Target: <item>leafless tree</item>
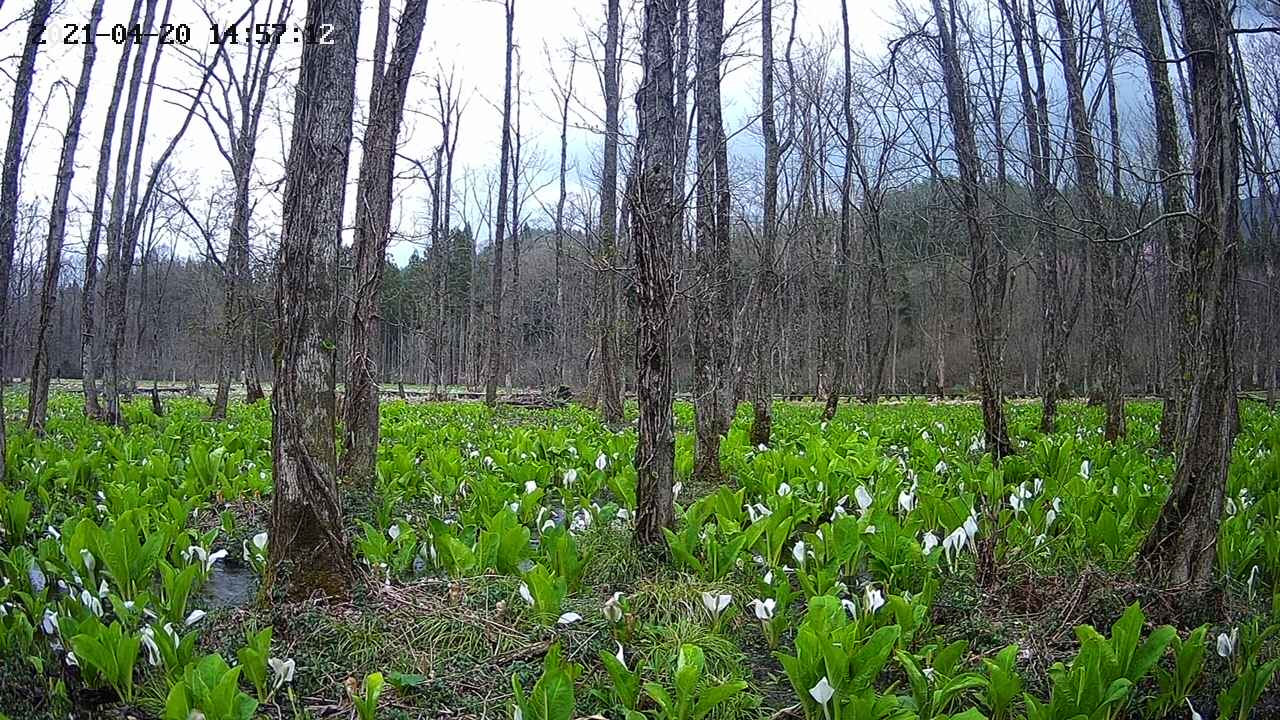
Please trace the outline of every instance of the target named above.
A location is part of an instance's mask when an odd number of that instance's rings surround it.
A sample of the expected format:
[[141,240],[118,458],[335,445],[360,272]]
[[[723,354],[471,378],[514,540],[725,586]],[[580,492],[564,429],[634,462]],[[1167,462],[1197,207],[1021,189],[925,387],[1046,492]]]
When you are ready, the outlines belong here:
[[[229,53],[223,53],[212,78],[215,89],[200,105],[200,117],[207,127],[231,173],[233,198],[224,272],[223,327],[216,391],[211,417],[215,419],[225,418],[233,373],[243,370],[248,402],[262,398],[262,389],[258,378],[253,326],[253,301],[249,282],[251,218],[253,207],[250,190],[262,116],[268,93],[274,82],[273,70],[278,44],[247,43],[244,47],[243,65],[236,67]],[[279,6],[269,0],[264,15],[283,25],[292,8],[290,0],[281,0]],[[215,22],[213,11],[206,6],[202,10],[211,24]],[[251,4],[250,19],[256,18],[257,5]]]
[[[10,280],[14,259],[14,251],[17,238],[18,205],[19,191],[18,186],[32,83],[35,76],[35,66],[42,34],[51,11],[51,0],[37,0],[31,14],[14,88],[10,127],[6,143],[3,164],[0,168],[0,362],[8,356],[10,340],[7,331],[10,300]],[[7,479],[7,440],[3,402],[5,375],[0,373],[0,480]]]
[[730,262],[729,185],[726,141],[722,119],[720,90],[724,29],[724,0],[699,0],[697,11],[697,69],[695,87],[695,101],[697,105],[697,140],[695,281],[692,314],[694,379],[693,390],[696,437],[694,477],[714,484],[722,479],[719,454],[720,439],[726,433],[734,411],[734,395],[730,369],[733,342],[731,333],[734,318],[731,306],[732,283]]
[[1086,104],[1075,23],[1064,0],[1054,0],[1053,7],[1059,38],[1060,54],[1067,91],[1068,107],[1074,142],[1073,151],[1078,187],[1083,198],[1083,234],[1090,243],[1090,276],[1093,295],[1093,316],[1095,343],[1101,352],[1102,370],[1101,390],[1106,409],[1105,437],[1112,442],[1125,434],[1124,400],[1122,391],[1121,284],[1121,266],[1117,243],[1112,241],[1104,205],[1098,155],[1092,132],[1092,121]]
[[504,88],[503,95],[497,211],[494,227],[493,260],[491,271],[491,290],[490,339],[485,396],[487,404],[491,407],[496,405],[498,384],[501,374],[505,332],[502,319],[504,267],[503,263],[504,235],[507,230],[508,199],[511,146],[512,60],[513,61],[515,0],[504,0],[506,23],[506,52]]
[[665,545],[663,529],[673,525],[674,422],[672,412],[672,383],[671,336],[673,292],[672,260],[676,231],[672,222],[675,203],[672,186],[676,122],[673,99],[674,34],[678,23],[676,0],[645,0],[642,36],[643,79],[637,95],[638,134],[631,228],[635,250],[637,307],[636,328],[636,362],[639,414],[637,451],[634,462],[637,473],[636,541],[642,545]]
[[[63,136],[57,179],[49,215],[49,227],[44,258],[45,264],[40,296],[26,425],[37,430],[42,430],[46,421],[51,371],[48,356],[48,336],[52,322],[62,263],[62,250],[65,241],[68,207],[75,167],[75,156],[80,136],[82,120],[97,52],[97,43],[86,43],[78,83],[71,103],[67,126]],[[91,10],[88,26],[95,32],[102,15],[104,0],[95,0]]]
[[967,87],[954,34],[956,11],[954,0],[950,0],[944,11],[943,0],[932,0],[938,32],[940,56],[949,117],[953,133],[956,159],[959,170],[959,197],[969,242],[969,282],[974,350],[977,357],[977,381],[983,413],[985,446],[998,459],[1010,454],[1011,448],[1004,412],[1002,394],[997,370],[998,358],[993,346],[996,332],[992,319],[989,267],[992,252],[990,236],[984,222],[980,194],[980,167]]
[[[383,56],[374,56],[374,81],[370,91],[369,118],[365,131],[357,194],[352,287],[353,298],[347,376],[344,399],[344,449],[342,473],[348,480],[369,483],[375,478],[379,427],[379,393],[375,352],[381,343],[381,330],[377,314],[389,240],[393,192],[392,186],[397,144],[408,86],[425,22],[427,0],[406,0],[399,22],[389,64]],[[385,54],[385,39],[376,42]],[[379,32],[385,31],[385,25],[380,23]]]
[[1235,435],[1238,429],[1235,382],[1235,353],[1240,225],[1239,99],[1229,32],[1232,28],[1231,4],[1225,0],[1178,0],[1190,79],[1192,118],[1191,176],[1196,223],[1186,237],[1185,260],[1191,268],[1184,306],[1192,309],[1190,364],[1176,443],[1177,464],[1170,493],[1153,530],[1146,537],[1141,553],[1151,576],[1170,586],[1190,586],[1195,591],[1204,591],[1212,583],[1217,565],[1217,544]]
[[603,75],[603,87],[605,106],[605,128],[600,198],[598,263],[600,267],[597,330],[595,395],[602,418],[607,424],[616,425],[623,420],[622,389],[619,374],[619,352],[617,335],[618,315],[618,298],[615,263],[617,248],[618,206],[617,200],[620,91],[619,86],[620,25],[621,21],[619,0],[606,0],[607,9]]
[[264,582],[265,590],[296,599],[314,594],[345,594],[352,576],[350,549],[343,526],[337,487],[335,373],[337,341],[337,264],[352,130],[360,0],[314,0],[308,3],[306,26],[332,25],[334,44],[306,44],[302,52],[284,194],[280,248],[275,271],[275,323],[274,382],[272,392],[272,446],[274,471],[268,569]]

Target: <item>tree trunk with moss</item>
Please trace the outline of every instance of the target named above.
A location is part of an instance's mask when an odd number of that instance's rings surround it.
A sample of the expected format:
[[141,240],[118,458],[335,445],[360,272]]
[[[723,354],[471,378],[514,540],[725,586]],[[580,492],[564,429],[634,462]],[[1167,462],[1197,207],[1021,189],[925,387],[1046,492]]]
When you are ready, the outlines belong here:
[[1184,39],[1189,65],[1193,138],[1191,160],[1194,212],[1199,220],[1187,235],[1185,257],[1190,273],[1183,303],[1190,321],[1188,378],[1175,445],[1177,462],[1169,496],[1140,553],[1149,577],[1167,586],[1189,586],[1194,591],[1205,591],[1214,581],[1217,557],[1216,548],[1237,424],[1234,354],[1237,314],[1237,283],[1240,243],[1238,182],[1240,177],[1238,97],[1228,30],[1233,26],[1227,3],[1219,0],[1179,0]]
[[284,194],[281,242],[276,268],[275,329],[272,444],[275,488],[272,498],[268,571],[265,580],[266,595],[301,598],[316,594],[340,596],[348,592],[353,571],[350,547],[344,531],[337,488],[335,359],[338,335],[337,266],[353,118],[357,39],[359,32],[359,0],[312,0],[305,19],[308,27],[333,26],[334,44],[308,44],[303,47],[294,108],[294,118]]

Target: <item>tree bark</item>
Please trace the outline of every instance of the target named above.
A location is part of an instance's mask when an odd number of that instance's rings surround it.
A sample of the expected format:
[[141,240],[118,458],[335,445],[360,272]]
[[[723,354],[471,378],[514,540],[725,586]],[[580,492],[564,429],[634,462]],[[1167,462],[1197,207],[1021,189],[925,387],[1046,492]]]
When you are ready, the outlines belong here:
[[504,235],[507,230],[507,213],[509,170],[511,150],[511,87],[515,0],[505,0],[506,28],[505,73],[502,114],[502,133],[500,147],[499,185],[493,247],[491,275],[491,296],[490,339],[485,396],[486,404],[491,408],[496,406],[497,388],[501,374],[505,332],[502,317],[504,267],[503,263]]
[[1071,122],[1078,184],[1084,201],[1083,233],[1090,245],[1090,276],[1094,302],[1093,324],[1095,345],[1101,348],[1101,397],[1106,409],[1105,438],[1114,441],[1125,435],[1125,424],[1122,381],[1121,295],[1118,276],[1120,269],[1117,247],[1107,237],[1108,224],[1104,207],[1098,159],[1085,100],[1074,24],[1064,0],[1053,0],[1055,20],[1059,31],[1060,52],[1067,91],[1069,117]]
[[[26,425],[34,430],[42,431],[46,422],[50,379],[48,339],[59,282],[62,250],[65,238],[67,211],[75,165],[75,156],[80,136],[81,124],[97,52],[97,43],[86,43],[80,73],[64,135],[56,183],[49,216],[49,229],[46,242],[44,273],[40,293],[39,308]],[[102,15],[104,0],[95,0],[90,13],[89,27],[95,32]]]
[[558,194],[554,222],[554,271],[555,327],[554,347],[556,384],[563,387],[568,384],[567,369],[565,363],[568,342],[566,306],[564,288],[564,239],[565,235],[564,212],[567,195],[567,161],[568,131],[570,104],[573,94],[576,64],[576,48],[572,55],[568,72],[567,86],[562,88],[558,185]]
[[970,283],[973,341],[977,364],[977,378],[983,414],[985,446],[997,461],[1012,452],[1008,434],[999,379],[995,373],[997,358],[994,349],[994,333],[989,285],[991,243],[982,216],[979,189],[979,160],[967,89],[953,32],[955,11],[954,0],[950,3],[950,14],[944,13],[942,0],[931,0],[939,30],[942,67],[949,116],[952,127],[959,174],[961,209],[964,216],[969,243]]
[[772,427],[772,394],[769,364],[776,330],[774,321],[777,279],[775,263],[778,219],[778,196],[780,153],[774,107],[773,0],[761,0],[762,70],[761,122],[764,146],[764,176],[762,240],[756,284],[755,335],[752,345],[751,395],[753,414],[750,436],[750,444],[756,447],[770,444]]
[[[134,43],[126,43],[118,63],[111,99],[107,109],[99,155],[93,209],[91,214],[89,236],[86,248],[85,273],[81,299],[81,370],[85,401],[85,412],[88,417],[101,418],[104,414],[99,399],[97,383],[98,370],[95,343],[99,241],[104,230],[102,220],[110,175],[111,157],[116,121],[134,47]],[[135,0],[129,19],[133,25],[142,6],[142,0]]]
[[[31,89],[35,73],[35,64],[43,32],[51,11],[51,0],[37,0],[33,9],[15,81],[10,126],[0,176],[0,368],[3,368],[10,352],[9,313],[9,290],[17,233],[19,189],[18,185],[21,166],[27,117],[30,105]],[[7,438],[3,403],[7,374],[0,369],[0,481],[7,479]]]
[[[372,485],[376,475],[376,463],[379,438],[379,405],[378,366],[375,353],[381,342],[381,324],[378,316],[390,229],[396,149],[408,86],[424,27],[427,0],[407,0],[400,18],[389,64],[382,70],[382,57],[375,57],[375,81],[371,88],[369,117],[363,140],[363,150],[357,190],[351,331],[344,399],[344,450],[341,473],[348,481]],[[385,40],[379,44],[385,53]]]
[[695,88],[697,111],[697,188],[695,264],[696,274],[693,314],[693,339],[695,434],[695,456],[694,477],[709,483],[719,483],[723,478],[719,455],[720,439],[727,432],[733,411],[733,393],[729,366],[732,344],[730,334],[733,318],[730,302],[731,287],[727,208],[720,208],[728,192],[727,163],[719,157],[725,151],[721,113],[720,81],[723,29],[723,0],[697,0],[697,70]]
[[[142,77],[147,49],[153,29],[157,0],[147,0],[143,25],[144,33],[134,57],[120,133],[121,142],[117,150],[116,169],[111,201],[111,209],[106,230],[107,252],[104,293],[105,310],[104,319],[107,348],[107,404],[105,418],[109,423],[119,425],[123,420],[120,403],[121,368],[124,333],[127,321],[126,309],[128,280],[133,263],[132,220],[133,209],[129,194],[136,200],[136,177],[140,169],[141,151],[146,139],[145,132],[138,132],[135,145],[134,123],[138,115],[138,97],[143,85]],[[149,101],[154,83],[155,69],[159,56],[158,50],[153,63],[147,95]],[[131,174],[129,166],[132,158],[133,193],[129,193]],[[146,126],[148,116],[144,108],[141,125]],[[166,1],[166,17],[171,3]]]
[[1191,161],[1194,210],[1199,221],[1188,234],[1185,258],[1190,266],[1189,291],[1184,302],[1192,310],[1191,363],[1176,443],[1177,464],[1170,494],[1153,529],[1146,538],[1140,554],[1151,577],[1169,586],[1190,585],[1193,591],[1205,590],[1213,582],[1216,568],[1216,547],[1237,423],[1234,353],[1237,313],[1237,277],[1241,237],[1239,223],[1239,108],[1229,34],[1232,22],[1228,3],[1218,0],[1179,0],[1190,78],[1193,138]]
[[676,0],[645,0],[642,36],[643,81],[637,94],[638,125],[637,170],[631,214],[637,273],[636,365],[639,418],[636,455],[637,491],[636,541],[641,545],[666,546],[662,529],[674,524],[673,495],[674,432],[672,410],[671,322],[673,287],[671,260],[674,253],[672,166],[674,159],[675,122],[673,100],[673,36],[677,22]]
[[272,497],[268,569],[264,581],[264,597],[300,598],[315,594],[345,595],[353,578],[350,549],[343,527],[336,480],[335,405],[335,358],[339,333],[337,323],[337,265],[352,128],[360,0],[314,0],[308,4],[306,26],[332,25],[335,42],[331,45],[307,44],[303,47],[293,114],[294,118],[283,200],[281,243],[276,266],[274,376],[272,395],[272,442],[275,490]]
[[1164,252],[1173,276],[1170,285],[1169,308],[1166,313],[1172,356],[1165,379],[1163,410],[1160,426],[1161,446],[1171,451],[1177,434],[1189,367],[1190,331],[1195,309],[1185,303],[1189,297],[1190,268],[1186,265],[1187,224],[1181,216],[1187,208],[1178,125],[1157,0],[1128,0],[1146,68],[1153,105],[1157,163],[1163,212],[1169,216],[1163,222],[1165,233]]
[[848,361],[851,348],[852,276],[851,246],[852,186],[854,171],[854,142],[855,124],[852,108],[852,62],[847,0],[841,0],[841,12],[843,47],[843,110],[845,125],[844,165],[840,194],[840,225],[838,233],[838,260],[836,272],[839,285],[838,294],[837,325],[832,343],[836,354],[829,391],[823,414],[824,419],[831,420],[836,413],[840,397],[848,380]]
[[623,422],[623,400],[619,374],[618,321],[618,297],[615,267],[617,248],[618,206],[617,198],[620,89],[619,84],[620,0],[607,0],[606,35],[604,57],[605,132],[600,204],[598,305],[596,357],[597,402],[604,424],[615,426]]

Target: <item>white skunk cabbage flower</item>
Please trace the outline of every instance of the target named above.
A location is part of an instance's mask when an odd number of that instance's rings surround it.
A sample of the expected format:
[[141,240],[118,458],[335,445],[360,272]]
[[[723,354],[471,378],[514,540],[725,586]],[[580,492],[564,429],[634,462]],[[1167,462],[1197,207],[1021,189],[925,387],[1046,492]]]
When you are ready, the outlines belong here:
[[922,550],[924,555],[929,555],[939,544],[939,538],[932,532],[926,532],[922,539]]
[[955,561],[963,550],[969,543],[969,537],[963,526],[959,526],[943,539],[942,544],[945,558],[953,573],[956,570]]
[[904,514],[910,514],[914,509],[916,505],[916,500],[914,494],[909,491],[901,491],[898,497],[898,505]]
[[149,624],[141,629],[140,641],[147,652],[150,665],[157,666],[161,658],[159,649],[154,639],[154,632]]
[[863,485],[859,485],[856,489],[854,494],[856,503],[858,504],[860,511],[864,513],[869,509],[873,502],[873,498]]
[[867,585],[865,591],[865,601],[867,608],[867,613],[872,614],[885,604],[885,600],[881,591],[871,585]]
[[603,613],[607,620],[614,624],[621,622],[624,616],[624,611],[620,604],[622,596],[622,592],[616,592],[603,604]]
[[599,453],[595,463],[596,468],[600,471],[604,471],[608,464],[608,458],[603,452]]
[[1224,658],[1228,658],[1234,655],[1238,640],[1238,628],[1233,628],[1230,635],[1223,633],[1219,633],[1217,637],[1217,651],[1220,657]]
[[752,600],[750,604],[753,608],[755,616],[762,621],[766,621],[773,618],[776,606],[776,599],[769,598],[762,600],[757,598]]
[[835,693],[835,690],[830,684],[827,677],[823,676],[814,687],[809,689],[810,696],[822,706],[826,706]]
[[81,591],[79,599],[82,605],[91,611],[96,617],[102,617],[103,613],[103,607],[99,599],[92,593],[86,589]]
[[702,604],[712,616],[718,618],[723,611],[728,608],[732,601],[732,595],[728,594],[716,594],[704,591],[701,595]]
[[292,682],[296,668],[296,664],[293,658],[282,660],[274,657],[269,659],[268,663],[275,676],[275,688],[277,689],[284,685]]
[[807,555],[807,551],[806,546],[803,540],[800,540],[795,543],[792,550],[792,554],[799,566],[803,566]]

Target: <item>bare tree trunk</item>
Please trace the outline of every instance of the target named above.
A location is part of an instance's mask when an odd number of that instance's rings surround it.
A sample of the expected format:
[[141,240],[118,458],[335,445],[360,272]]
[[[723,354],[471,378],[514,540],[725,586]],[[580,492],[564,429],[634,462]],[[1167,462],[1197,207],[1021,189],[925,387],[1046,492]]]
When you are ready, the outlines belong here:
[[954,0],[950,4],[950,13],[945,13],[941,0],[931,0],[939,30],[942,68],[960,178],[960,197],[969,240],[970,284],[972,311],[973,343],[978,366],[977,378],[983,413],[985,445],[997,460],[1012,453],[1007,430],[999,381],[994,372],[997,362],[994,346],[995,329],[992,322],[989,283],[991,243],[982,218],[979,193],[979,162],[966,85],[954,36]]
[[753,411],[750,439],[752,446],[768,445],[771,439],[772,421],[772,393],[769,372],[769,363],[776,330],[774,321],[777,279],[775,263],[778,217],[778,193],[780,153],[774,108],[773,0],[761,0],[762,50],[762,75],[761,121],[764,146],[764,179],[762,240],[756,284],[755,332],[751,350],[752,356],[751,386]]
[[1074,142],[1074,158],[1080,190],[1084,200],[1084,235],[1091,245],[1090,269],[1094,303],[1093,321],[1095,342],[1101,348],[1101,397],[1106,407],[1105,437],[1113,442],[1126,434],[1122,388],[1122,350],[1118,252],[1113,242],[1107,242],[1107,225],[1103,202],[1099,166],[1083,89],[1074,25],[1064,0],[1053,0],[1054,13],[1059,33],[1059,40]]
[[[107,405],[105,417],[109,423],[119,425],[123,420],[120,403],[120,391],[123,342],[127,321],[126,312],[128,281],[132,267],[134,246],[131,198],[136,201],[136,183],[143,146],[147,138],[144,131],[134,136],[134,123],[138,115],[138,96],[141,91],[146,52],[154,26],[156,0],[147,0],[143,35],[134,58],[121,128],[121,143],[117,151],[116,169],[110,214],[106,231],[108,255],[105,270],[104,300],[105,304],[104,322],[107,346]],[[144,130],[148,120],[147,106],[151,97],[160,50],[156,50],[140,123]],[[166,18],[172,0],[166,0]],[[133,163],[131,184],[130,159]],[[132,191],[127,195],[126,190],[131,187]]]
[[1207,589],[1215,577],[1216,547],[1236,429],[1234,346],[1237,314],[1236,299],[1240,239],[1238,183],[1240,174],[1238,100],[1229,36],[1232,20],[1228,3],[1218,0],[1179,0],[1190,75],[1193,139],[1191,165],[1196,216],[1200,221],[1188,235],[1185,257],[1192,270],[1186,303],[1192,310],[1192,359],[1176,444],[1177,465],[1169,496],[1141,551],[1150,576],[1170,586],[1190,585],[1195,592]]
[[427,0],[407,0],[400,18],[390,62],[383,70],[383,57],[375,57],[375,81],[371,88],[369,118],[363,141],[363,150],[357,191],[351,332],[344,400],[344,451],[340,472],[348,481],[372,484],[376,476],[376,463],[379,438],[379,404],[378,369],[375,352],[381,340],[381,329],[378,314],[389,237],[396,149],[408,85],[424,26]]
[[[1041,329],[1039,356],[1041,379],[1038,384],[1042,402],[1041,433],[1052,433],[1056,426],[1057,406],[1062,384],[1061,358],[1062,354],[1061,298],[1056,227],[1054,215],[1054,194],[1049,173],[1051,139],[1048,134],[1048,121],[1037,102],[1037,95],[1043,95],[1043,72],[1039,50],[1035,49],[1036,68],[1039,85],[1034,91],[1025,50],[1024,27],[1030,26],[1022,13],[1020,0],[1001,0],[1001,9],[1012,36],[1019,75],[1024,128],[1027,136],[1029,178],[1037,214],[1035,230],[1039,267],[1037,272],[1043,321]],[[1039,44],[1038,31],[1032,41]],[[1033,14],[1029,22],[1036,22]]]
[[350,548],[344,531],[336,481],[336,447],[335,356],[339,332],[337,324],[337,265],[352,128],[360,0],[311,0],[305,22],[308,27],[333,26],[334,45],[307,44],[303,47],[293,115],[294,119],[283,201],[281,244],[276,267],[274,379],[272,394],[274,488],[270,527],[269,564],[263,587],[267,595],[300,598],[314,594],[345,595],[352,579]]
[[1172,88],[1168,73],[1163,35],[1156,0],[1129,0],[1129,6],[1147,70],[1154,111],[1157,156],[1163,212],[1167,215],[1163,223],[1165,231],[1165,253],[1173,275],[1167,313],[1172,359],[1166,375],[1160,432],[1161,446],[1171,451],[1180,425],[1179,419],[1189,367],[1190,332],[1195,310],[1187,305],[1190,277],[1184,254],[1187,243],[1187,226],[1182,216],[1186,211],[1186,189],[1181,174],[1183,170],[1178,125]]
[[[27,417],[27,426],[42,432],[46,420],[50,378],[47,337],[52,320],[61,267],[61,257],[65,236],[68,204],[75,167],[75,155],[80,135],[81,122],[88,95],[92,71],[97,52],[97,43],[87,43],[63,141],[56,184],[50,210],[48,235],[46,243],[44,275],[40,293],[39,316],[36,332]],[[91,10],[89,26],[95,32],[103,12],[103,0],[95,0]]]
[[[98,373],[95,337],[99,244],[104,229],[102,221],[111,166],[111,152],[118,113],[134,47],[134,43],[126,43],[118,64],[110,103],[107,108],[102,141],[100,147],[93,208],[90,220],[90,231],[86,249],[85,272],[81,304],[81,369],[85,400],[85,414],[100,419],[104,414],[98,398],[97,377]],[[129,19],[131,24],[135,22],[142,5],[142,0],[135,0]],[[122,144],[128,144],[128,139],[122,139]],[[142,53],[140,45],[136,52]],[[153,6],[155,0],[148,0]]]
[[37,0],[33,10],[15,81],[10,126],[0,176],[0,481],[7,479],[7,440],[3,398],[7,375],[3,368],[10,352],[9,313],[9,288],[17,234],[19,181],[26,124],[37,55],[43,31],[51,11],[51,0]]
[[520,177],[523,167],[521,163],[522,151],[521,118],[521,55],[517,47],[514,57],[514,73],[513,110],[511,130],[513,149],[512,153],[510,198],[511,210],[510,224],[511,257],[511,328],[507,338],[508,349],[506,350],[507,368],[505,373],[506,385],[510,388],[518,374],[520,356],[523,351],[522,320],[521,257],[521,212]]
[[564,211],[567,195],[567,158],[568,130],[570,103],[573,97],[577,52],[575,48],[572,54],[568,71],[567,85],[559,88],[561,92],[561,123],[560,127],[559,188],[554,221],[554,253],[555,336],[553,341],[555,357],[555,378],[558,386],[566,386],[568,382],[565,358],[568,343],[566,306],[564,288]]
[[259,374],[258,336],[257,332],[258,302],[252,291],[250,284],[246,282],[247,293],[241,298],[246,302],[246,318],[244,330],[245,375],[246,397],[245,402],[252,405],[265,397]]
[[[247,402],[254,402],[263,396],[257,376],[257,361],[253,327],[255,303],[250,296],[252,289],[249,275],[251,206],[249,189],[256,150],[258,129],[268,87],[272,84],[271,72],[278,44],[270,43],[262,47],[251,43],[246,46],[245,62],[239,76],[225,57],[223,64],[231,75],[224,86],[234,89],[235,103],[230,92],[223,92],[222,105],[204,116],[211,130],[218,136],[210,119],[211,114],[221,120],[226,139],[219,147],[231,170],[234,192],[226,263],[223,274],[223,337],[219,355],[217,385],[210,417],[215,420],[225,417],[234,373],[243,371]],[[284,0],[279,6],[276,21],[283,24],[288,18],[290,0]]]
[[618,209],[617,196],[618,173],[619,111],[620,102],[619,75],[620,11],[619,0],[607,0],[606,37],[604,55],[605,136],[601,186],[598,264],[600,268],[597,328],[596,371],[597,386],[596,390],[597,402],[603,421],[608,425],[619,425],[623,420],[622,388],[619,375],[618,320],[618,297],[615,267],[617,248]]
[[697,285],[694,291],[693,323],[694,401],[696,438],[694,476],[711,484],[723,480],[719,454],[720,438],[727,432],[733,409],[729,362],[732,343],[730,331],[734,318],[729,304],[730,278],[727,213],[720,208],[728,184],[720,154],[724,152],[720,94],[720,79],[723,30],[723,0],[699,0],[697,12],[697,70],[695,88],[697,111],[697,191],[695,260]]
[[506,231],[509,171],[511,148],[512,55],[514,44],[514,26],[515,0],[505,0],[506,34],[505,75],[502,114],[502,134],[500,148],[499,186],[494,234],[493,260],[491,278],[491,314],[490,339],[485,398],[490,407],[496,407],[498,380],[501,376],[504,331],[502,313],[504,268],[503,261],[504,235]]
[[853,151],[855,124],[852,108],[852,63],[847,0],[841,0],[841,11],[844,71],[843,103],[845,126],[844,170],[841,185],[840,224],[838,237],[839,255],[836,280],[839,284],[837,322],[833,340],[836,354],[829,392],[822,417],[829,420],[835,416],[841,394],[848,379],[848,358],[851,348],[850,335],[852,268],[851,256],[852,188],[854,155]]
[[[640,545],[665,546],[662,529],[674,524],[673,495],[674,432],[672,410],[671,324],[673,285],[671,261],[674,250],[672,167],[674,152],[675,121],[673,102],[673,36],[677,23],[676,0],[645,0],[642,39],[643,80],[637,95],[639,135],[636,149],[638,165],[631,213],[637,272],[636,286],[638,310],[636,326],[637,393],[639,405],[638,441],[636,450],[637,492],[636,540]],[[610,0],[611,13],[617,1]]]

